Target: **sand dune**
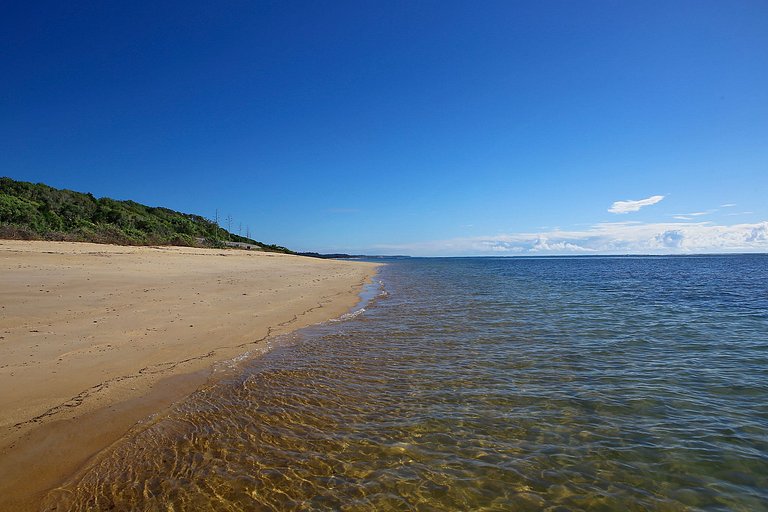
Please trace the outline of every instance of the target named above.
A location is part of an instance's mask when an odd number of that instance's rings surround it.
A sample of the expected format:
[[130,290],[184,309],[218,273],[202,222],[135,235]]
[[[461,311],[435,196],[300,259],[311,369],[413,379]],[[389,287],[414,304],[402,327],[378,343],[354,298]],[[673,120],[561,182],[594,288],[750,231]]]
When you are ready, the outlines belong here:
[[212,364],[251,350],[259,350],[267,337],[341,315],[355,304],[360,287],[376,271],[373,264],[325,260],[258,252],[169,247],[128,247],[74,243],[0,240],[0,504],[31,504],[38,493],[53,485],[123,433],[139,419],[190,393],[207,379]]

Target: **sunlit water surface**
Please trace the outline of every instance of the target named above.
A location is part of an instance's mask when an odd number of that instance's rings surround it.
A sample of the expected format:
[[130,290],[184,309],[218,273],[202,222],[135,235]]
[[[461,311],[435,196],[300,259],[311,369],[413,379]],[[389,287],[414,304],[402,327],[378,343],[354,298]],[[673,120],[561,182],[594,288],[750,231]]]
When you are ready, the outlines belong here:
[[361,314],[305,330],[277,342],[278,347],[204,389],[104,453],[80,478],[49,494],[45,507],[56,510],[629,510],[768,510],[768,256],[722,256],[716,257],[534,259],[421,259],[392,261],[378,276],[373,298]]

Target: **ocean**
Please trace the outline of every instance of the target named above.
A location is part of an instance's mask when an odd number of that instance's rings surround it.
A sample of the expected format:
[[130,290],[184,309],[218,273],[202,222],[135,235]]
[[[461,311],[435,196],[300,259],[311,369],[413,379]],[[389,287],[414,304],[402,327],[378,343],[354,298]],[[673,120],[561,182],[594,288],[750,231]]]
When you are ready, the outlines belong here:
[[575,511],[579,510],[768,511],[768,255],[729,255],[725,256],[528,258],[418,258],[389,260],[363,294],[360,306],[344,317],[272,340],[267,353],[219,367],[211,383],[167,412],[152,418],[106,451],[74,479],[48,495],[45,507],[52,510],[262,510]]

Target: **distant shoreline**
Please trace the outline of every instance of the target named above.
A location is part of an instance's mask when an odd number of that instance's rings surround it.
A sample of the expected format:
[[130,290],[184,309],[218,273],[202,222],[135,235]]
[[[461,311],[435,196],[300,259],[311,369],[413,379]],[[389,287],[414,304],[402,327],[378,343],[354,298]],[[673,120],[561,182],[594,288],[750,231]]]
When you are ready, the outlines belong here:
[[136,247],[67,242],[0,240],[0,267],[5,277],[0,296],[0,422],[0,509],[31,509],[45,492],[76,472],[95,454],[124,435],[139,420],[168,407],[206,382],[214,363],[265,347],[266,338],[342,315],[357,303],[359,291],[375,272],[376,264],[307,258],[273,253],[181,247]]

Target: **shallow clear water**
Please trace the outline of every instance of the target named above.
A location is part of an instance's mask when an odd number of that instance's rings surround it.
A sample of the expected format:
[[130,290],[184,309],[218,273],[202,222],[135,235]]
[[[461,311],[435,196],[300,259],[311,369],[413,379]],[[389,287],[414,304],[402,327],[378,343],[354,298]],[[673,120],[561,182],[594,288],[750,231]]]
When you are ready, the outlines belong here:
[[305,330],[280,341],[280,346],[203,390],[108,451],[76,481],[48,495],[47,508],[61,510],[768,510],[768,256],[720,256],[714,257],[514,259],[419,259],[391,261],[379,274],[383,289],[358,315]]

